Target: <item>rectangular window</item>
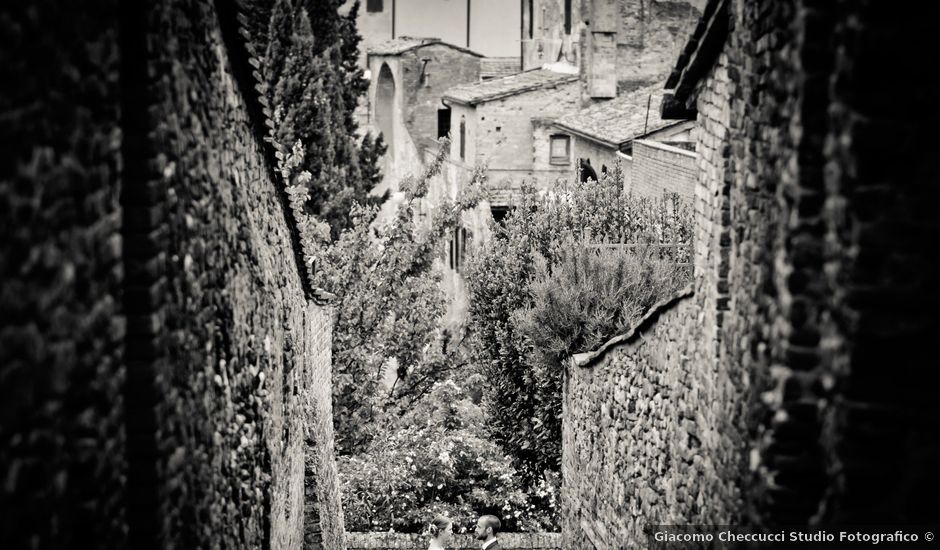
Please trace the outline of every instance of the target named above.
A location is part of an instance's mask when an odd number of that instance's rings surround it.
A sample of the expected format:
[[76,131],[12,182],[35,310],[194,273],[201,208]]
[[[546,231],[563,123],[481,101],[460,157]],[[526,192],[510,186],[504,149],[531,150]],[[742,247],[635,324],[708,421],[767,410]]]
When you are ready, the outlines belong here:
[[564,23],[565,27],[565,34],[570,36],[572,28],[572,0],[564,0],[564,15],[565,19]]
[[384,10],[383,0],[367,0],[367,12],[371,13],[380,12]]
[[534,0],[528,0],[528,38],[534,38]]
[[570,164],[570,136],[564,135],[552,135],[550,139],[550,164],[559,165]]
[[437,128],[437,135],[438,139],[446,137],[450,133],[451,117],[451,109],[447,108],[442,109],[438,109]]
[[462,117],[460,122],[459,131],[459,137],[460,141],[459,146],[460,160],[466,160],[466,123],[464,118]]
[[501,224],[507,216],[509,212],[509,206],[495,206],[491,205],[491,214],[495,222]]

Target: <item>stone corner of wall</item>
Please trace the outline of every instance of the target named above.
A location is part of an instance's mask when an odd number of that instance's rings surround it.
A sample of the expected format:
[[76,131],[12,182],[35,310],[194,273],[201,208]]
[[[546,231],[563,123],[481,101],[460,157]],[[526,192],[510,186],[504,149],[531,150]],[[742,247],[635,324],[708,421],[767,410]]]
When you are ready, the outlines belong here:
[[575,354],[569,358],[569,362],[572,367],[590,367],[605,356],[609,350],[624,345],[628,345],[637,340],[643,331],[656,322],[659,316],[694,294],[694,283],[690,283],[666,298],[653,305],[642,318],[623,334],[613,337],[594,351]]

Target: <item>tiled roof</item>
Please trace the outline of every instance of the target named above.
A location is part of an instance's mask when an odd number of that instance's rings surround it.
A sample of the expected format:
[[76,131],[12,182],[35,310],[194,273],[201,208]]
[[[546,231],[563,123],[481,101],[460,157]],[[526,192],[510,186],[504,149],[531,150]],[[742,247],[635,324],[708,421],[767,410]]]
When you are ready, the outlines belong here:
[[477,56],[482,58],[482,55],[471,50],[442,41],[440,38],[426,37],[416,37],[402,36],[395,39],[387,41],[369,48],[367,53],[374,55],[398,55],[419,48],[430,45],[440,45],[449,47],[453,49]]
[[678,123],[673,120],[663,120],[660,115],[660,106],[664,91],[661,83],[637,89],[617,97],[578,111],[561,116],[555,121],[555,125],[581,135],[618,147],[631,140],[651,132]]
[[482,79],[498,78],[515,74],[521,72],[521,59],[518,57],[484,57],[481,61],[480,75]]
[[562,73],[541,69],[535,69],[508,76],[490,79],[482,82],[454,87],[444,93],[444,99],[471,105],[490,101],[536,89],[554,87],[561,84],[578,80],[578,75]]

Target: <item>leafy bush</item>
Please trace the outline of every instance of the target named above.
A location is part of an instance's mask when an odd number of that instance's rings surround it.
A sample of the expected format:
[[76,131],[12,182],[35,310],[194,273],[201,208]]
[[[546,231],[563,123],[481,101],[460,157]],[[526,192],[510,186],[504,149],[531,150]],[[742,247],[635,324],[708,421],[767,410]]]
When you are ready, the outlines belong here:
[[[466,275],[469,302],[468,328],[471,335],[471,359],[480,365],[486,379],[485,403],[492,417],[490,431],[495,440],[506,450],[526,483],[536,483],[549,472],[558,472],[560,465],[562,371],[557,367],[558,355],[593,346],[618,333],[636,313],[630,308],[648,303],[650,294],[668,290],[654,281],[666,277],[663,267],[632,265],[624,253],[603,254],[595,257],[563,243],[691,243],[692,210],[673,195],[655,201],[624,194],[622,175],[618,168],[599,182],[575,183],[545,194],[526,187],[515,208],[496,231],[496,238],[469,260]],[[611,288],[619,282],[628,282],[632,276],[651,285],[633,297]],[[691,262],[690,247],[670,248],[668,260],[681,263]],[[614,269],[597,280],[585,280],[607,269]],[[599,294],[605,288],[614,294],[610,299]],[[534,327],[537,322],[551,322],[547,327]],[[549,289],[555,283],[566,288]],[[582,328],[574,326],[587,320]]]
[[[352,226],[341,233],[339,239],[324,246],[316,256],[319,260],[313,284],[337,296],[333,337],[333,370],[334,422],[338,454],[354,454],[364,449],[381,425],[375,421],[384,410],[398,409],[416,399],[455,365],[464,363],[457,346],[447,346],[449,340],[438,328],[445,309],[445,298],[434,262],[443,240],[459,222],[461,212],[477,204],[480,194],[480,178],[474,178],[453,204],[446,200],[435,209],[428,227],[417,227],[414,207],[427,191],[429,180],[439,172],[449,147],[445,140],[438,155],[419,178],[408,178],[401,186],[404,195],[391,222],[380,226],[374,224],[375,208],[355,206],[352,212]],[[380,381],[390,365],[397,365],[397,379],[393,391],[381,391]]]
[[544,361],[554,364],[573,354],[596,349],[612,336],[626,331],[642,317],[656,302],[680,289],[688,279],[688,271],[674,261],[658,259],[655,248],[646,246],[635,248],[593,248],[580,241],[570,239],[557,246],[554,267],[550,270],[547,259],[536,256],[534,275],[528,286],[532,305],[514,312],[512,322],[544,357]]
[[537,503],[524,490],[509,458],[489,438],[485,428],[486,416],[469,391],[483,382],[479,375],[472,375],[461,386],[452,380],[439,382],[405,414],[387,426],[383,433],[374,438],[366,451],[358,455],[340,458],[339,468],[343,495],[346,528],[355,531],[381,531],[420,532],[430,519],[441,512],[455,519],[458,528],[471,528],[479,514],[492,513],[501,517],[505,530],[534,531],[552,529],[557,523],[558,495],[558,477],[549,478],[533,491]]

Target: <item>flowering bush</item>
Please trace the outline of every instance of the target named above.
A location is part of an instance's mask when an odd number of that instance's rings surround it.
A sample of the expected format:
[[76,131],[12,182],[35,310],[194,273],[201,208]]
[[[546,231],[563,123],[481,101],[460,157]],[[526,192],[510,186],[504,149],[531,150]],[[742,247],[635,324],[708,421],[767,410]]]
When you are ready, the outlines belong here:
[[479,514],[491,513],[500,517],[506,530],[534,531],[553,529],[557,522],[558,494],[558,476],[549,476],[528,495],[509,459],[489,438],[484,425],[487,417],[468,391],[483,383],[479,374],[470,376],[460,385],[452,379],[438,383],[406,413],[388,425],[382,434],[375,437],[366,451],[358,455],[340,458],[339,468],[343,494],[346,527],[355,531],[383,531],[420,532],[436,514],[443,513],[455,519],[457,531],[471,529]]

